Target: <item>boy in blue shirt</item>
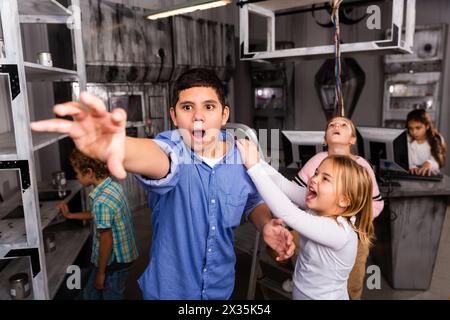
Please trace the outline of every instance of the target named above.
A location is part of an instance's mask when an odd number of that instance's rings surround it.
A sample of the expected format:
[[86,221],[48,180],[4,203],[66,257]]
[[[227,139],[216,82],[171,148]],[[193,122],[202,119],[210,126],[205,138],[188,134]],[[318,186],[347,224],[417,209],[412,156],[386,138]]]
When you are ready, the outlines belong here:
[[55,131],[68,133],[82,152],[108,163],[109,170],[118,178],[124,178],[127,171],[135,173],[138,180],[149,191],[149,202],[153,212],[152,218],[153,230],[151,257],[148,267],[140,278],[139,283],[145,299],[230,299],[234,286],[235,255],[233,245],[233,229],[239,225],[242,215],[248,217],[263,234],[265,240],[278,254],[280,259],[286,259],[292,255],[294,248],[291,235],[282,225],[282,221],[276,220],[276,232],[270,233],[263,227],[271,223],[271,214],[256,190],[243,165],[233,137],[228,136],[221,128],[228,121],[229,109],[225,102],[222,84],[212,71],[204,69],[191,69],[182,74],[174,84],[172,105],[170,112],[173,123],[179,129],[161,133],[154,140],[125,137],[126,113],[121,109],[116,109],[111,113],[107,113],[104,103],[98,98],[82,92],[81,100],[89,109],[84,109],[79,102],[71,102],[55,106],[54,111],[59,116],[72,116],[74,121],[55,119],[32,123],[32,129],[38,131]]

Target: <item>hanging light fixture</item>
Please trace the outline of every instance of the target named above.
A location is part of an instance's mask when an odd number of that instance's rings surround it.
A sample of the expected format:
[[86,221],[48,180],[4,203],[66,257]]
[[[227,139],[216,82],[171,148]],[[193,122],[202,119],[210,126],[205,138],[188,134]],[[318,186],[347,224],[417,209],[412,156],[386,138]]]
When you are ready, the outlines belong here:
[[[344,115],[350,119],[358,101],[365,83],[365,73],[355,59],[351,58],[345,58],[342,60],[341,77],[342,96],[346,106]],[[336,100],[336,87],[335,66],[335,59],[328,59],[323,64],[315,76],[315,87],[321,102],[323,110],[327,119],[337,115],[342,115],[339,109],[340,105]]]
[[233,0],[195,0],[193,1],[187,1],[186,3],[177,5],[163,9],[157,10],[148,11],[146,17],[147,19],[154,20],[171,16],[193,12],[199,10],[203,10],[223,6],[230,4]]

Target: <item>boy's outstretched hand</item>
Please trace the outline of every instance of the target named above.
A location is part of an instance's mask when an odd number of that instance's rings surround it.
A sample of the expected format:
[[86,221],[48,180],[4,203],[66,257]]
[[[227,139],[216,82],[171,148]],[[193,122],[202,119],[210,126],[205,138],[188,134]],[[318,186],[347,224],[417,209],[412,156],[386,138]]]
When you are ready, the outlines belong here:
[[97,159],[106,163],[111,174],[120,179],[126,178],[126,173],[123,164],[125,153],[125,139],[126,113],[123,109],[117,108],[110,112],[108,112],[105,105],[101,99],[83,91],[80,95],[80,100],[87,108],[83,107],[81,103],[72,101],[62,104],[55,105],[53,110],[55,114],[62,117],[67,116],[71,116],[73,121],[62,119],[50,119],[31,123],[31,129],[35,131],[41,131],[67,133],[73,140],[77,148],[83,153],[90,157]]
[[264,241],[274,250],[276,251],[278,255],[276,259],[277,261],[281,261],[285,260],[289,258],[293,255],[295,250],[295,246],[292,235],[283,225],[283,219],[273,219],[264,225],[263,232]]

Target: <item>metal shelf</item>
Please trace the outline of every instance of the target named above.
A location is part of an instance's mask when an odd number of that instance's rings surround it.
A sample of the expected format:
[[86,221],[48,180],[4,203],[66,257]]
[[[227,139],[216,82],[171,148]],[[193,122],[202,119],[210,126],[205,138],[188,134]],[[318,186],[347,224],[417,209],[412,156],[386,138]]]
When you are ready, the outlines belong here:
[[[9,291],[10,286],[9,283],[9,278],[13,275],[17,273],[22,273],[20,272],[28,273],[29,283],[31,287],[31,280],[30,263],[28,258],[16,258],[9,262],[9,263],[0,273],[0,300],[12,300]],[[25,300],[33,300],[33,291],[31,293]]]
[[[27,166],[35,166],[35,151],[66,137],[67,135],[55,133],[30,133],[29,125],[30,121],[29,112],[30,103],[28,99],[27,90],[28,83],[34,81],[61,82],[78,82],[81,91],[86,89],[85,66],[83,44],[81,30],[78,25],[81,21],[81,12],[77,10],[69,10],[55,0],[0,0],[1,21],[4,38],[6,58],[1,61],[17,66],[16,77],[10,103],[14,130],[10,132],[0,134],[0,161],[24,160]],[[55,223],[55,218],[58,214],[58,210],[54,208],[55,202],[41,202],[42,207],[39,206],[36,170],[29,168],[19,169],[31,183],[20,190],[14,199],[7,202],[13,205],[11,209],[16,208],[19,204],[23,206],[25,218],[21,218],[2,220],[0,226],[1,236],[0,257],[4,257],[11,249],[21,249],[38,248],[38,262],[42,269],[30,280],[34,289],[33,299],[48,299],[56,293],[55,285],[60,285],[60,278],[55,276],[52,269],[55,262],[45,255],[42,234],[43,229],[51,223]],[[56,23],[65,24],[70,30],[71,36],[65,40],[73,43],[73,49],[72,53],[77,70],[68,70],[60,68],[44,66],[36,63],[24,61],[22,32],[20,23],[52,24]],[[72,246],[82,246],[87,235],[79,236],[72,234],[70,239],[61,244],[62,256],[67,255],[67,259],[74,259],[75,251]],[[69,201],[81,188],[78,182],[76,186],[69,184],[68,188],[73,190],[63,201]],[[67,5],[76,8],[80,8],[80,0],[69,0]],[[5,202],[0,205],[0,215],[5,216],[9,211],[4,210]],[[16,265],[15,261],[7,265],[12,267]],[[66,275],[64,270],[58,274]],[[16,141],[15,137],[20,137],[20,141]],[[48,272],[51,278],[49,283]],[[44,263],[49,258],[50,262]],[[0,277],[4,274],[2,270]]]
[[17,154],[14,135],[12,132],[8,132],[4,133],[0,133],[0,160],[5,160],[3,161],[12,160],[17,160]]
[[68,135],[66,134],[57,133],[45,132],[33,132],[32,134],[33,146],[33,151],[36,151],[49,145],[53,143],[68,137]]
[[59,16],[71,16],[72,14],[71,12],[55,0],[18,0],[19,14],[22,15],[33,15],[37,16],[39,15],[46,16],[50,15]]
[[[26,245],[27,241],[25,227],[25,223],[24,219],[1,219],[13,209],[22,204],[21,194],[18,191],[15,195],[0,205],[0,220],[1,218],[0,230],[2,237],[0,243],[0,247],[4,245],[10,246],[10,244],[21,243]],[[76,180],[67,180],[67,190],[71,191],[67,197],[61,200],[41,202],[42,206],[40,209],[41,225],[42,230],[48,226],[59,213],[59,209],[55,208],[56,204],[63,201],[67,203],[84,187]],[[51,190],[46,183],[43,188],[39,188],[39,191]]]
[[21,23],[59,23],[63,24],[69,22],[72,16],[72,12],[70,11],[55,0],[18,0],[19,18]]
[[[53,299],[65,277],[67,275],[66,271],[67,267],[73,263],[90,234],[91,229],[89,225],[81,227],[68,223],[61,223],[48,228],[55,233],[56,251],[46,253],[46,259],[48,283],[49,287],[50,298]],[[11,261],[0,273],[0,300],[11,300],[9,292],[9,277],[16,273],[23,272],[29,272],[29,262],[27,258],[19,258]],[[33,300],[33,293],[25,299],[28,300]],[[31,279],[30,273],[28,278]]]
[[35,63],[28,62],[24,62],[25,69],[27,81],[53,81],[70,82],[78,80],[78,75],[77,71],[45,66]]
[[268,10],[275,11],[290,9],[312,5],[323,4],[329,3],[329,1],[327,0],[267,0],[269,1],[265,1],[254,3],[258,6]]
[[[266,60],[289,59],[302,59],[316,57],[322,57],[333,56],[335,51],[334,44],[318,46],[298,47],[287,49],[276,49],[276,16],[279,11],[295,12],[297,8],[315,4],[324,4],[329,2],[325,0],[269,0],[271,1],[241,2],[239,13],[241,60]],[[387,54],[411,54],[413,46],[413,38],[415,26],[415,0],[392,0],[392,31],[390,35],[383,40],[379,40],[365,41],[341,44],[340,48],[341,54],[354,53],[370,53],[386,55]],[[267,45],[265,50],[257,51],[250,51],[250,18],[250,14],[255,14],[264,17],[267,21]],[[361,0],[349,0],[346,2],[365,2]],[[402,34],[402,28],[405,28],[405,35]]]
[[47,274],[50,298],[53,299],[65,277],[67,275],[66,271],[68,266],[71,265],[78,255],[87,239],[90,235],[91,228],[89,224],[84,227],[75,226],[67,223],[62,223],[46,228],[50,231],[55,232],[56,249],[55,251],[46,253]]
[[[0,160],[16,160],[17,156],[16,143],[14,134],[12,132],[0,133]],[[47,146],[64,138],[68,137],[68,135],[59,133],[43,132],[32,132],[33,151],[36,151]]]

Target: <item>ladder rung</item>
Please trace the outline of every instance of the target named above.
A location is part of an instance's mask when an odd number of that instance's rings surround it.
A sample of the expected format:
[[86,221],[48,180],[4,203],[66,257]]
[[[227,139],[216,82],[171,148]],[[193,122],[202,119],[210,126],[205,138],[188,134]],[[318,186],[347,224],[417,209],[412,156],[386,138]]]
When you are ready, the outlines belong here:
[[265,277],[262,279],[258,280],[258,283],[263,286],[287,298],[288,299],[292,299],[292,294],[283,290],[281,284],[266,277]]

